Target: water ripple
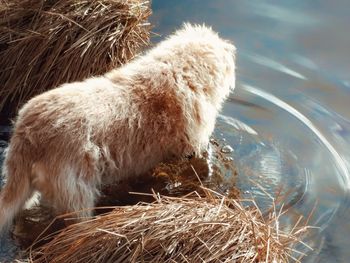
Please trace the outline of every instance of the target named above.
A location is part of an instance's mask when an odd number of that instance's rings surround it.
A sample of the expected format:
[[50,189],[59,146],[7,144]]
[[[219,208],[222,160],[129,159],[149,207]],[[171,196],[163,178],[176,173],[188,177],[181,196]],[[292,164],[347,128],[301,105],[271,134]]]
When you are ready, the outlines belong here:
[[249,59],[258,64],[272,69],[277,71],[282,72],[291,76],[299,79],[306,80],[307,78],[303,75],[302,74],[295,71],[296,70],[291,69],[284,65],[278,62],[266,57],[256,54],[246,54],[246,57],[247,55]]
[[335,162],[342,172],[343,183],[347,190],[350,190],[349,172],[344,159],[341,156],[327,139],[318,129],[313,123],[300,112],[285,102],[274,96],[268,93],[249,85],[243,84],[242,87],[247,91],[257,96],[261,97],[277,106],[286,111],[295,117],[304,124],[307,128],[311,130],[324,145],[333,157]]

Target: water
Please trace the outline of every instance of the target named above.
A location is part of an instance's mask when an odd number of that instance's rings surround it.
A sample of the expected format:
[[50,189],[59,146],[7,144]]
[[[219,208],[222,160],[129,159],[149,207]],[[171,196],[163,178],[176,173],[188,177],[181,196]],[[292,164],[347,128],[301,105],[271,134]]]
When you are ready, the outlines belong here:
[[350,58],[350,35],[348,30],[350,23],[350,2],[346,0],[328,1],[324,0],[304,1],[214,0],[153,0],[153,16],[152,21],[155,25],[154,31],[162,36],[154,38],[155,43],[186,21],[210,25],[224,37],[232,40],[238,48],[237,88],[227,103],[218,121],[215,136],[226,139],[226,143],[234,149],[231,155],[238,168],[240,187],[246,195],[255,197],[262,208],[267,207],[271,200],[266,193],[275,197],[278,192],[288,193],[285,202],[291,206],[289,213],[283,220],[284,225],[292,224],[295,215],[308,215],[314,210],[309,224],[319,227],[310,233],[305,239],[314,249],[302,262],[347,262],[350,257],[350,211],[349,207],[350,133]]
[[[237,88],[230,97],[218,119],[215,136],[221,139],[222,152],[231,156],[227,159],[236,163],[239,176],[239,186],[246,197],[254,197],[263,210],[271,204],[270,195],[276,199],[279,192],[286,196],[283,201],[290,207],[289,212],[282,219],[285,226],[292,225],[296,216],[303,215],[307,216],[313,211],[309,224],[317,227],[304,240],[313,247],[313,251],[304,250],[309,254],[302,262],[347,262],[350,257],[350,206],[349,194],[350,147],[350,73],[350,36],[348,32],[350,21],[350,2],[346,0],[329,1],[323,0],[306,1],[216,0],[153,0],[153,31],[162,35],[153,39],[156,43],[186,21],[209,24],[224,37],[233,40],[238,49],[237,60]],[[11,255],[15,253],[16,247],[7,241],[6,251],[0,251],[0,256],[4,254]],[[0,137],[7,137],[6,127],[0,127]]]

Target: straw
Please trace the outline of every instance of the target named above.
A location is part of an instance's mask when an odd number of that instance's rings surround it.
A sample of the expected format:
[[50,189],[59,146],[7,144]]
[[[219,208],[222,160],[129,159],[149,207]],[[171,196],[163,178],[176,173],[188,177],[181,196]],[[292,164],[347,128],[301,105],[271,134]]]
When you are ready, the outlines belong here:
[[1,0],[0,5],[0,77],[1,81],[0,96],[0,112],[6,110],[13,115],[17,108],[30,98],[42,92],[53,88],[63,83],[82,80],[90,76],[102,74],[130,60],[149,43],[150,25],[147,20],[151,13],[149,0],[15,0],[7,1]]

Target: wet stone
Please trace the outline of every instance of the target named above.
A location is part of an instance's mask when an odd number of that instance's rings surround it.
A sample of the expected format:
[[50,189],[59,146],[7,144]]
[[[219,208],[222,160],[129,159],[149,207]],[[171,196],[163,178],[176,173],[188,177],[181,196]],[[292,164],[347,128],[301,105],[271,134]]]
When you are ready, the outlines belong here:
[[227,162],[231,162],[235,159],[232,157],[228,156],[224,158],[224,161]]
[[226,145],[222,147],[221,152],[224,153],[231,153],[235,150],[229,145]]

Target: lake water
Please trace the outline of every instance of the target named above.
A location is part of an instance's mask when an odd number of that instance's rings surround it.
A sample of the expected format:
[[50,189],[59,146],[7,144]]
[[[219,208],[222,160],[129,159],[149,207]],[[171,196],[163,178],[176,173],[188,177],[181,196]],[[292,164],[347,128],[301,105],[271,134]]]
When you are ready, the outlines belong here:
[[[279,191],[287,196],[283,200],[290,210],[282,219],[282,223],[287,227],[293,224],[299,215],[307,217],[313,212],[308,225],[318,226],[304,240],[312,247],[314,251],[305,250],[308,255],[302,262],[348,262],[350,257],[350,200],[349,196],[350,144],[350,38],[349,30],[350,20],[350,2],[346,0],[329,1],[323,0],[305,1],[301,0],[289,1],[233,0],[153,0],[153,32],[162,35],[153,37],[153,43],[157,42],[180,26],[184,22],[204,23],[211,26],[224,37],[233,41],[237,48],[237,85],[218,120],[215,135],[226,147],[237,167],[239,175],[239,185],[245,196],[255,198],[263,210],[271,204],[268,194],[275,197]],[[10,256],[16,252],[16,247],[4,236],[1,242],[6,242],[6,246],[0,245],[0,256],[6,254]],[[6,127],[1,127],[2,136],[7,134]]]
[[271,201],[264,192],[274,195],[282,188],[289,195],[285,201],[292,207],[282,222],[287,225],[293,222],[292,218],[299,214],[308,216],[314,208],[309,224],[319,227],[304,239],[315,251],[306,251],[309,255],[302,262],[348,262],[350,258],[350,211],[349,207],[350,133],[350,38],[349,30],[350,22],[350,2],[346,0],[329,1],[325,0],[305,1],[213,0],[153,0],[153,13],[154,32],[162,36],[153,38],[156,42],[179,27],[184,22],[204,23],[211,26],[222,36],[233,41],[237,48],[237,86],[226,105],[217,125],[216,136],[224,138],[233,149],[232,156],[238,168],[240,177],[240,186],[246,196],[254,196],[263,209]]

